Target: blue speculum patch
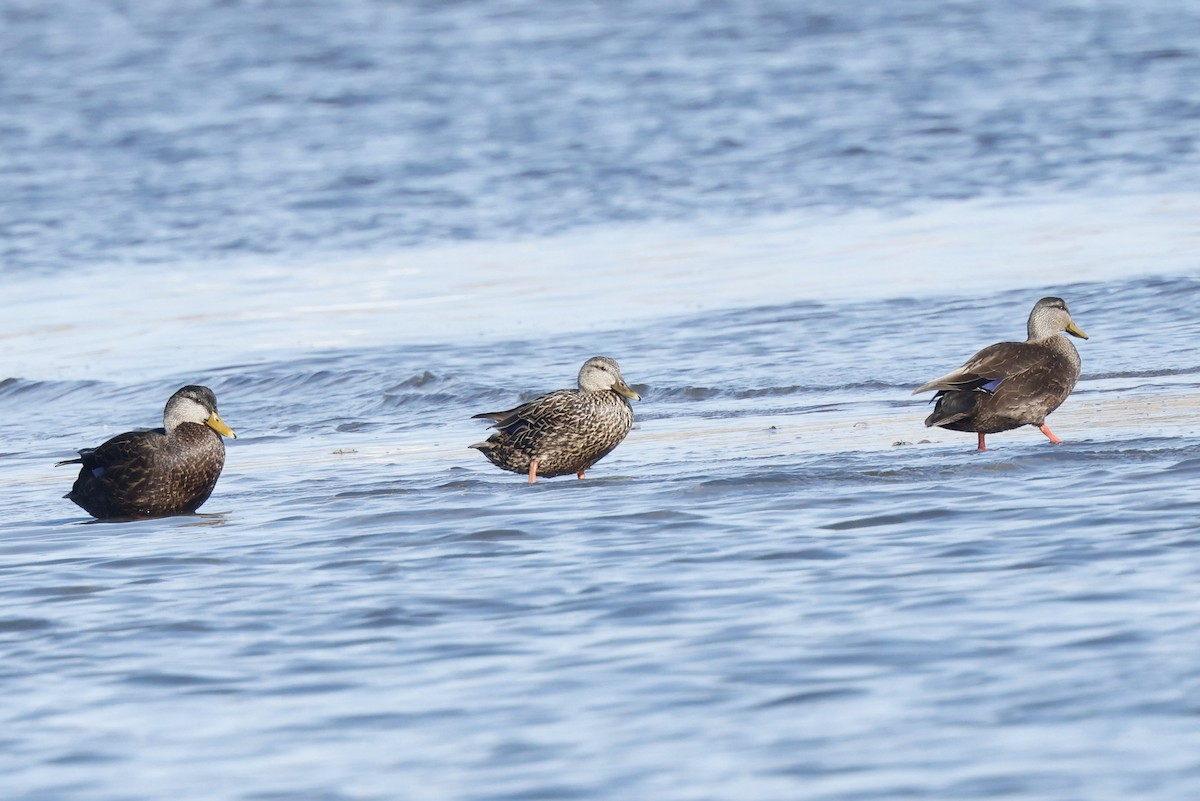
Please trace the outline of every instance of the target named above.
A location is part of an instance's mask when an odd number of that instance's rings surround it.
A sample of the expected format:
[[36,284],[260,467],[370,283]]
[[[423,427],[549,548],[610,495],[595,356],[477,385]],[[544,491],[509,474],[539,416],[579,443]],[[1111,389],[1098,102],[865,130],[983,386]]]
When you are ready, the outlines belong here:
[[1004,379],[1000,378],[989,381],[983,384],[980,388],[984,391],[991,393],[995,392]]

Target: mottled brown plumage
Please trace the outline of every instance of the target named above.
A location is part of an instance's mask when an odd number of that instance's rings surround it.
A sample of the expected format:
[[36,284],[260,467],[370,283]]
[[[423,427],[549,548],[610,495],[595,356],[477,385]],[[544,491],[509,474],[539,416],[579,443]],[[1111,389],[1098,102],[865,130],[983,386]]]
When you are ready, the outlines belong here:
[[641,397],[626,384],[615,361],[607,357],[592,357],[581,367],[578,379],[579,390],[566,389],[555,391],[509,410],[478,414],[473,417],[493,420],[497,432],[486,441],[471,445],[497,466],[503,469],[528,475],[530,483],[535,483],[537,476],[551,477],[576,473],[582,480],[585,471],[610,452],[625,438],[633,424],[633,411],[627,399],[637,400]]
[[223,467],[225,451],[221,436],[235,437],[234,433],[221,419],[217,411],[215,395],[206,387],[187,385],[174,394],[165,405],[164,428],[129,432],[114,437],[97,447],[81,450],[79,458],[57,463],[83,465],[71,491],[66,497],[100,520],[147,518],[194,512],[211,495]]
[[1087,340],[1087,335],[1075,325],[1064,301],[1056,296],[1039,299],[1031,312],[1027,326],[1028,339],[1024,342],[1004,342],[992,345],[980,351],[961,367],[916,389],[914,394],[937,389],[935,409],[924,425],[978,433],[978,450],[985,450],[985,435],[1028,425],[1037,426],[1055,444],[1062,442],[1046,426],[1045,417],[1061,404],[1071,392],[1079,376],[1081,364],[1079,354],[1062,332]]

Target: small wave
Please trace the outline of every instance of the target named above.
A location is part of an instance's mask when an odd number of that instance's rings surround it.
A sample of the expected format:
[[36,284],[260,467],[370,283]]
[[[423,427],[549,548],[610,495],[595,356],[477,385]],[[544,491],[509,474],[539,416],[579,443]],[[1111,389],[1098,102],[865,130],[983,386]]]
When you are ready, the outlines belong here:
[[863,381],[831,384],[803,384],[748,388],[691,386],[655,387],[645,393],[657,401],[675,402],[680,401],[698,401],[718,399],[737,400],[749,400],[765,398],[818,395],[825,393],[877,392],[895,393],[897,389],[896,384],[879,381]]
[[335,387],[342,388],[365,381],[379,382],[379,372],[360,369],[300,371],[279,366],[265,372],[249,372],[233,373],[221,380],[219,389],[226,390],[259,391],[264,394],[269,393],[278,394],[282,391],[309,391]]
[[9,618],[5,619],[0,619],[0,634],[9,633],[21,633],[48,629],[53,627],[54,624],[48,620],[40,618]]
[[457,393],[447,392],[435,392],[431,393],[415,392],[385,392],[379,401],[378,408],[383,409],[402,409],[415,406],[424,407],[430,406],[437,407],[456,406],[465,402],[464,398]]
[[58,400],[80,392],[88,392],[99,386],[103,386],[103,382],[95,381],[53,381],[29,380],[18,378],[8,378],[0,381],[0,398],[34,398],[40,401]]
[[886,514],[854,518],[828,524],[822,527],[829,530],[839,531],[885,526],[891,526],[915,522],[934,520],[956,515],[954,511],[942,508],[927,508],[906,513]]
[[1200,374],[1200,366],[1191,366],[1189,367],[1164,367],[1140,370],[1119,370],[1107,372],[1091,373],[1086,375],[1086,380],[1097,380],[1143,378],[1158,378],[1174,376],[1186,376]]
[[787,695],[768,701],[757,706],[756,709],[769,709],[786,706],[806,705],[824,701],[835,700],[865,695],[866,691],[860,688],[846,687],[834,687],[823,689],[806,691]]

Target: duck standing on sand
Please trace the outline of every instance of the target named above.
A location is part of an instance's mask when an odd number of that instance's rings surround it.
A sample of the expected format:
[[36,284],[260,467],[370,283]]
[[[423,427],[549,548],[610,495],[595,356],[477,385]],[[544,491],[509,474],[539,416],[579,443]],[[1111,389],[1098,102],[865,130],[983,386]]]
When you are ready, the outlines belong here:
[[1072,390],[1080,374],[1081,361],[1076,348],[1062,333],[1088,340],[1088,335],[1075,324],[1064,301],[1056,297],[1044,297],[1036,303],[1028,317],[1026,342],[1003,342],[984,348],[959,368],[916,389],[913,395],[936,389],[934,412],[925,420],[925,425],[978,433],[978,451],[985,451],[985,435],[1029,425],[1037,426],[1053,444],[1061,443],[1045,423],[1046,416],[1060,406]]
[[208,387],[189,385],[172,394],[165,407],[163,428],[129,432],[113,437],[98,447],[81,450],[79,458],[63,461],[57,465],[82,464],[81,469],[68,498],[95,517],[102,520],[149,518],[193,512],[208,499],[223,468],[225,451],[221,436],[237,438],[232,429],[218,415],[215,394]]
[[616,360],[597,355],[587,360],[578,373],[578,389],[557,390],[505,411],[481,413],[472,417],[492,420],[498,431],[485,441],[468,446],[480,451],[491,462],[502,469],[528,475],[529,484],[535,483],[538,476],[553,477],[575,473],[581,479],[585,478],[585,471],[614,449],[630,431],[634,418],[629,400],[640,400],[640,396],[625,383]]

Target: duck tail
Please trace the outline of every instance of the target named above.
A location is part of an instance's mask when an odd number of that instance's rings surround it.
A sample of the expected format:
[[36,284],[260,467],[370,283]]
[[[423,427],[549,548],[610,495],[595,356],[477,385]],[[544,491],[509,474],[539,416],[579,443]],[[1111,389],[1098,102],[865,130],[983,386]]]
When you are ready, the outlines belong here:
[[948,392],[942,391],[934,399],[936,403],[934,410],[925,420],[925,427],[940,426],[955,422],[974,414],[978,394],[970,392],[952,391]]

